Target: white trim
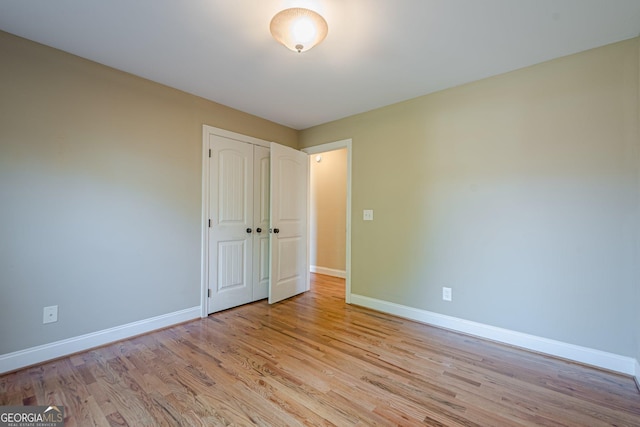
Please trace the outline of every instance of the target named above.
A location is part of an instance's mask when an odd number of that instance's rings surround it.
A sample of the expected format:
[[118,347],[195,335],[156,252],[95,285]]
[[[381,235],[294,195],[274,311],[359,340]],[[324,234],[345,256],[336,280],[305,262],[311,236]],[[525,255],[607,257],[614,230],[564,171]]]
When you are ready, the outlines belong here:
[[346,272],[345,270],[341,270],[324,267],[316,266],[311,264],[309,269],[311,273],[316,273],[331,276],[341,278],[346,278]]
[[310,155],[345,148],[347,149],[347,181],[346,224],[346,246],[345,250],[346,254],[345,291],[345,302],[349,304],[351,301],[351,228],[352,208],[352,139],[346,139],[305,148],[302,151]]
[[638,389],[640,392],[640,361],[636,360],[635,361],[635,373],[634,378]]
[[246,135],[218,128],[204,124],[203,126],[203,130],[207,135],[212,134],[220,136],[242,142],[262,146],[270,149],[270,142],[268,141]]
[[637,379],[640,372],[637,360],[633,358],[584,347],[488,325],[444,315],[360,295],[353,294],[351,299],[354,304],[424,323],[464,333],[534,351],[597,367],[633,376]]
[[343,140],[317,145],[305,148],[300,150],[310,155],[315,154],[331,151],[339,150],[343,148],[350,148],[352,140],[350,139]]
[[0,374],[76,353],[107,344],[191,320],[200,318],[200,306],[186,309],[99,331],[14,352],[0,355]]
[[209,266],[208,262],[209,252],[209,232],[208,234],[209,204],[209,136],[212,127],[203,124],[202,162],[202,181],[201,185],[202,191],[201,198],[202,202],[201,235],[201,274],[200,317],[205,319],[208,315],[208,286]]

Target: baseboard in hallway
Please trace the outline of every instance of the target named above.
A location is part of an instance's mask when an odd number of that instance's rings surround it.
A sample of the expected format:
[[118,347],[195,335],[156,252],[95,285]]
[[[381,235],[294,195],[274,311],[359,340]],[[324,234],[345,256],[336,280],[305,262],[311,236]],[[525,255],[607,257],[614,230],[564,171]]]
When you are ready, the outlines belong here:
[[324,267],[312,265],[310,267],[310,272],[312,273],[316,273],[330,276],[342,278],[346,278],[346,272],[345,270],[341,270]]

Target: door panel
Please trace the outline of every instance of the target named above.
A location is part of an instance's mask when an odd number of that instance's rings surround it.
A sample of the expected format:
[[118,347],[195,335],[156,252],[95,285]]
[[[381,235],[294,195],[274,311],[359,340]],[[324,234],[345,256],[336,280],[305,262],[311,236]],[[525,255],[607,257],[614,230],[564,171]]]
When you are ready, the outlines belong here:
[[209,313],[240,305],[252,301],[252,265],[253,237],[246,230],[253,227],[253,145],[210,134],[211,157],[209,162],[210,174],[210,206],[211,226],[209,230],[209,285],[211,293],[208,303]]
[[217,171],[218,189],[218,218],[217,225],[224,225],[245,224],[253,219],[247,216],[251,213],[247,212],[248,204],[252,200],[248,197],[251,190],[247,181],[251,176],[248,169],[250,165],[248,162],[246,150],[241,150],[238,148],[227,149],[223,148],[218,151]]
[[246,259],[245,240],[236,240],[234,241],[222,241],[218,243],[218,264],[217,287],[217,291],[226,291],[235,288],[241,287],[245,285],[244,274]]
[[271,257],[270,270],[269,303],[277,302],[308,290],[309,283],[307,243],[308,195],[308,158],[306,154],[291,148],[271,143],[271,226],[272,230],[270,249]]
[[300,251],[298,250],[301,244],[301,239],[297,237],[291,237],[287,238],[279,237],[277,247],[278,251],[278,255],[281,260],[286,260],[286,262],[280,262],[278,265],[278,276],[281,281],[287,281],[296,279],[298,272],[297,265],[299,261]]

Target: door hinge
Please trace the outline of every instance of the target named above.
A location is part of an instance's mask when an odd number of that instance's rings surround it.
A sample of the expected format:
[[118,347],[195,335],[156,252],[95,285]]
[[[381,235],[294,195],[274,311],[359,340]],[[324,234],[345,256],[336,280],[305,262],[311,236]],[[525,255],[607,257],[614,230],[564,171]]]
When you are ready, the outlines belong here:
[[213,150],[209,149],[209,153],[208,154],[210,159],[212,156],[212,151]]
[[211,296],[211,289],[207,289],[207,297],[210,298]]
[[208,226],[210,229],[211,225],[211,219],[209,219],[208,222]]

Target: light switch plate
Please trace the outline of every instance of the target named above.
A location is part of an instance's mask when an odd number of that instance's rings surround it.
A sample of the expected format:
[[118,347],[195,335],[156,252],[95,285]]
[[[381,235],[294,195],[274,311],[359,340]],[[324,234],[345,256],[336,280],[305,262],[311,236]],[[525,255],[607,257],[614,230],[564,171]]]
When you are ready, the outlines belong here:
[[363,220],[368,221],[372,221],[373,219],[373,210],[363,210]]

